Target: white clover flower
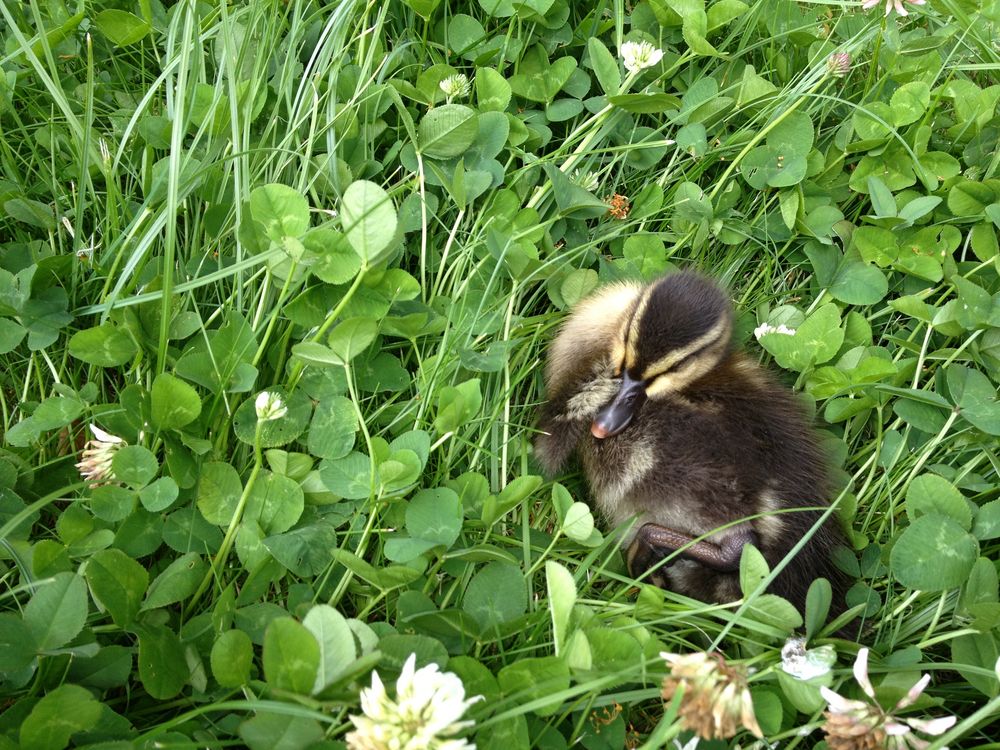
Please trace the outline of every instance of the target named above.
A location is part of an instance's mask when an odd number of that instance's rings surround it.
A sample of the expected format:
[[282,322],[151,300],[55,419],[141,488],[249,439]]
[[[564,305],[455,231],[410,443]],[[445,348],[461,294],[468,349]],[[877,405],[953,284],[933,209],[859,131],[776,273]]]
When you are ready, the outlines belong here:
[[826,645],[811,649],[805,649],[806,640],[800,637],[794,637],[787,640],[781,651],[782,661],[781,667],[784,672],[800,680],[808,680],[829,673],[836,660],[836,652],[832,646]]
[[448,737],[472,725],[473,721],[459,721],[464,712],[483,696],[466,699],[464,687],[459,677],[449,672],[440,672],[437,665],[432,663],[415,671],[415,654],[410,654],[396,683],[396,700],[390,699],[377,672],[373,670],[371,687],[362,690],[360,696],[361,707],[364,715],[349,717],[356,729],[345,737],[349,750],[475,750],[475,745],[463,739]]
[[110,151],[106,142],[104,138],[99,138],[98,142],[99,150],[102,160],[106,167],[111,161],[111,156]]
[[580,170],[573,170],[572,179],[580,187],[591,192],[596,191],[600,185],[599,177],[595,172]]
[[659,63],[663,56],[663,52],[648,42],[629,42],[622,44],[620,51],[624,66],[631,74],[636,74],[644,69],[654,66]]
[[773,326],[767,323],[763,323],[754,330],[754,335],[757,340],[759,340],[765,335],[773,334],[790,335],[788,336],[795,335],[796,330],[788,327],[783,324],[779,324],[778,326]]
[[471,90],[471,85],[466,75],[459,73],[445,78],[439,82],[439,87],[445,93],[448,103],[457,98],[463,98],[469,95]]
[[91,423],[90,429],[95,439],[86,442],[80,461],[76,466],[84,480],[89,481],[92,488],[115,481],[115,477],[112,466],[114,454],[128,444],[121,438],[106,432]]
[[843,78],[850,72],[852,64],[852,59],[850,54],[845,52],[839,52],[835,53],[831,53],[827,60],[827,67],[830,73],[836,77]]
[[264,422],[278,419],[286,415],[288,410],[281,398],[279,394],[267,391],[262,391],[257,397],[255,401],[255,408],[257,417],[260,422]]
[[[885,4],[885,16],[889,16],[894,9],[900,15],[907,17],[908,13],[903,4],[904,0],[865,0],[862,4],[863,10],[869,10],[877,6],[883,1]],[[924,5],[927,0],[905,0],[905,2],[915,5]]]
[[[875,700],[875,692],[868,675],[868,660],[869,650],[866,646],[859,651],[853,670],[856,681],[871,703],[844,698],[823,685],[819,690],[828,704],[828,711],[824,712],[826,722],[823,727],[829,747],[838,750],[865,750],[878,747],[890,750],[921,749],[930,744],[912,733],[916,731],[933,736],[941,735],[956,723],[957,718],[953,716],[927,720],[913,718],[901,719],[885,711]],[[930,681],[930,674],[923,676],[893,708],[893,712],[912,705],[922,693]]]

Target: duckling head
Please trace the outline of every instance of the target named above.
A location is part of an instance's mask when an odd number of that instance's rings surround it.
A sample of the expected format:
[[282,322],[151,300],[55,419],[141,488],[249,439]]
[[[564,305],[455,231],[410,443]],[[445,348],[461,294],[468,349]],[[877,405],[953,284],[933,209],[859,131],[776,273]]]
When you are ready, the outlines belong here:
[[695,272],[680,272],[665,277],[646,287],[623,317],[622,324],[611,354],[615,378],[621,377],[621,385],[616,396],[595,417],[591,429],[593,436],[602,439],[619,434],[630,424],[648,400],[667,400],[705,375],[723,360],[730,348],[732,325],[732,310],[725,292],[709,279]]

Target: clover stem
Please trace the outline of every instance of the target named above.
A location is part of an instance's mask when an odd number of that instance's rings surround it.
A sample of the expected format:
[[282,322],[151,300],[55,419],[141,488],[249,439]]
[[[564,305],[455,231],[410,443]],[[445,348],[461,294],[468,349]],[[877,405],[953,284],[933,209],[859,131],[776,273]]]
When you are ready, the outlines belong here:
[[562,535],[562,528],[558,528],[555,533],[549,545],[525,573],[525,579],[530,579],[531,576],[538,571],[543,563],[546,562],[548,555],[554,548],[556,544]]
[[[297,268],[297,264],[294,260],[289,269],[279,294],[277,301],[273,304],[274,313],[271,317],[267,325],[265,332],[261,338],[261,342],[251,364],[256,368],[268,347],[269,341],[279,317],[279,313],[282,308],[290,290],[290,282]],[[270,272],[265,278],[265,283],[270,277]]]
[[[364,529],[362,530],[361,537],[355,549],[355,556],[362,557],[373,530],[377,516],[376,507],[373,507],[370,512]],[[333,593],[329,598],[327,603],[332,606],[336,606],[346,591],[348,586],[354,577],[355,573],[348,568],[338,583]]]
[[261,445],[262,421],[258,419],[255,430],[254,443],[254,465],[241,494],[223,540],[209,569],[196,590],[187,604],[186,608],[189,612],[214,579],[219,575],[232,546],[239,528],[251,491],[262,468],[263,461]]
[[872,56],[872,60],[869,68],[865,86],[865,92],[869,92],[871,89],[875,72],[878,67],[878,58],[884,35],[888,16],[883,16],[881,23],[881,31],[876,38]]
[[[369,498],[371,502],[371,508],[368,519],[362,533],[354,554],[360,557],[365,551],[378,514],[377,476],[373,443],[362,413],[356,388],[353,379],[353,375],[349,363],[344,365],[345,375],[352,404],[368,451],[369,461]],[[354,575],[349,569],[338,583],[336,588],[327,602],[333,606],[341,599]]]
[[[336,321],[361,284],[368,268],[368,263],[364,261],[351,286],[343,296],[338,304],[326,318],[312,338],[312,342],[319,342],[329,329],[332,324]],[[297,360],[292,366],[292,370],[289,377],[288,390],[289,395],[293,391],[301,375],[305,365],[301,360]]]

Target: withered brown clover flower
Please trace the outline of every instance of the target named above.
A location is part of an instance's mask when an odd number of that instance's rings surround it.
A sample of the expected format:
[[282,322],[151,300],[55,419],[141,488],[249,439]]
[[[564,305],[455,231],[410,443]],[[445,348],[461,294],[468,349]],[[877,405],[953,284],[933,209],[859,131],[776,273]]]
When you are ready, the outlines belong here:
[[661,656],[671,666],[671,673],[664,678],[661,694],[665,700],[670,701],[678,689],[684,688],[679,713],[683,727],[706,739],[723,739],[733,737],[743,727],[761,739],[763,735],[756,718],[744,668],[727,664],[721,654],[701,652],[683,655],[663,652]]

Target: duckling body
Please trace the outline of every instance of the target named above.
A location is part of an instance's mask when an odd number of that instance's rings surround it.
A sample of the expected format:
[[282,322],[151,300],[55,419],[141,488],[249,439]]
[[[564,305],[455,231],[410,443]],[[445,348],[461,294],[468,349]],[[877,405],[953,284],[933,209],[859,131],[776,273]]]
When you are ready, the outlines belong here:
[[550,349],[546,377],[549,401],[542,411],[536,454],[548,475],[556,475],[577,451],[599,510],[613,526],[638,518],[624,542],[632,575],[646,575],[658,585],[702,600],[724,602],[740,598],[738,567],[743,545],[754,543],[773,568],[803,537],[813,533],[806,545],[769,588],[801,606],[811,581],[822,576],[837,580],[828,556],[840,537],[832,522],[813,530],[826,504],[826,466],[809,423],[792,394],[731,345],[732,311],[727,297],[717,285],[697,273],[686,272],[667,276],[649,285],[612,285],[583,302],[568,319]]

